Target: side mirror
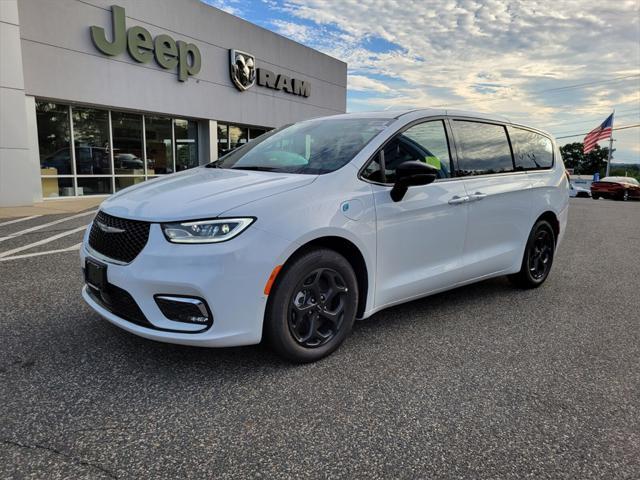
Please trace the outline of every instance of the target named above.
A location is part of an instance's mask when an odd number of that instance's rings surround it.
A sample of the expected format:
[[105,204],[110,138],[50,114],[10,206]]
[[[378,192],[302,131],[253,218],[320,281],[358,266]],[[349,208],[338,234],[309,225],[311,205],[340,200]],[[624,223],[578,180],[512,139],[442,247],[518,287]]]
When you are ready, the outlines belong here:
[[437,177],[437,169],[423,162],[414,160],[404,162],[398,165],[396,169],[396,181],[390,193],[392,200],[395,202],[402,200],[406,193],[409,186],[413,186],[426,185],[432,183]]

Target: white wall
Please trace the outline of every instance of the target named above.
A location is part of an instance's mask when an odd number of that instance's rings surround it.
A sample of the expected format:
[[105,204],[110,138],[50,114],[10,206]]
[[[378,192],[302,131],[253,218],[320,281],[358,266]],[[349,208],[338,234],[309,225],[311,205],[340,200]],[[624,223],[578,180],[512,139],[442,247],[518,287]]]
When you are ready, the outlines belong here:
[[[27,114],[27,105],[33,104],[25,96],[20,31],[20,25],[17,0],[0,0],[0,206],[29,205],[41,197],[37,156],[30,149],[33,139],[30,135]],[[35,121],[35,106],[32,115],[29,119],[30,123]]]

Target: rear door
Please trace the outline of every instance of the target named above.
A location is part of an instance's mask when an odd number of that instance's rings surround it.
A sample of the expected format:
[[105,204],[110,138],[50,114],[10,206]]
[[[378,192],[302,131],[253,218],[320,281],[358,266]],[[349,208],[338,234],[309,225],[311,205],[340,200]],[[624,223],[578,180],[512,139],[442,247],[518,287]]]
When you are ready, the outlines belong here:
[[[404,300],[424,295],[453,285],[460,280],[462,255],[466,230],[467,208],[463,183],[451,178],[452,164],[448,138],[444,120],[440,119],[414,124],[391,139],[363,170],[361,178],[372,183],[377,223],[377,259],[375,304],[377,308]],[[427,185],[410,187],[402,201],[394,202],[389,195],[395,177],[395,169],[401,162],[416,160],[433,165],[439,172],[437,181]]]
[[464,119],[451,119],[455,139],[458,159],[456,175],[464,177],[463,181],[469,201],[469,209],[466,236],[464,247],[464,262],[467,266],[467,278],[473,279],[512,269],[520,265],[525,244],[531,228],[531,182],[526,173],[515,170],[512,150],[505,126],[497,123]]

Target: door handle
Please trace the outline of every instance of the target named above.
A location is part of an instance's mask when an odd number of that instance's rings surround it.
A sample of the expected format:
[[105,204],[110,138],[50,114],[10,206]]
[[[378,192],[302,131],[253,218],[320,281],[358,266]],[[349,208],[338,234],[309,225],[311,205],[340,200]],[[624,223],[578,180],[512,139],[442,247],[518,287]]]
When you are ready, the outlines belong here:
[[488,195],[480,192],[476,192],[476,193],[469,195],[470,202],[471,201],[476,201],[484,199],[484,198]]
[[460,196],[455,195],[455,196],[451,198],[448,202],[449,204],[453,205],[465,203],[469,201],[469,197],[467,196],[460,197]]

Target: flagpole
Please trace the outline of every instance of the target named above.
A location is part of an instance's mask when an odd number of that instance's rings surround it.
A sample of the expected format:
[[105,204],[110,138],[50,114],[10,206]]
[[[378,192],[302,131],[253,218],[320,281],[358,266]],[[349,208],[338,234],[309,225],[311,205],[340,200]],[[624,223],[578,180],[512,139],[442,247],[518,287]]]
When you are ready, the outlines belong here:
[[[608,177],[610,173],[610,166],[612,158],[613,146],[613,123],[612,121],[611,130],[612,128],[611,135],[609,138],[609,144],[608,157],[606,169],[605,177]],[[613,116],[615,113],[615,108],[612,114]]]

